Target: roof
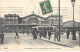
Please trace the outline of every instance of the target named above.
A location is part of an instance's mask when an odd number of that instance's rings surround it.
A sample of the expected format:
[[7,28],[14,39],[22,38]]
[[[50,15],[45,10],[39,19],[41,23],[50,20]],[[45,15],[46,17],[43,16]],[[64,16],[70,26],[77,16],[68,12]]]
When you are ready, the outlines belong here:
[[[63,23],[63,27],[73,27],[73,21],[68,21]],[[74,21],[75,23],[75,27],[78,27],[78,22]]]
[[48,25],[46,26],[38,26],[32,28],[43,27],[55,27],[53,26]]
[[[51,17],[58,17],[60,16],[56,15],[51,14],[51,15],[47,17],[47,19]],[[62,17],[61,15],[60,17]]]
[[43,19],[47,19],[35,14],[31,14],[31,15],[26,16],[21,19],[29,18],[31,16],[35,16]]
[[[22,19],[29,18],[31,16],[35,16],[42,19],[47,19],[51,17],[58,17],[58,15],[51,15],[45,18],[46,17],[42,17],[33,13],[33,14],[23,17]],[[60,17],[62,17],[61,15]]]
[[5,17],[19,17],[19,15],[15,14],[7,14],[9,15],[5,15]]

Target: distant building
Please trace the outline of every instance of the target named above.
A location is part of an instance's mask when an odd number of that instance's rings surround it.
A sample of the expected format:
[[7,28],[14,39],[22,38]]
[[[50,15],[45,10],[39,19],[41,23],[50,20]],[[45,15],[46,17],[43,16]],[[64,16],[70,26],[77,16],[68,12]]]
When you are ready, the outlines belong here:
[[[72,30],[73,28],[73,21],[68,21],[63,23],[63,27],[64,29],[68,29]],[[76,22],[75,20],[75,30],[78,30],[80,27],[79,26],[79,22]]]
[[4,26],[3,27],[4,19],[2,18],[0,18],[0,33],[2,31]]
[[19,19],[20,19],[18,15],[14,14],[7,14],[9,15],[5,15],[5,24],[11,24],[11,25],[15,24],[19,24]]
[[[33,14],[23,17],[19,17],[19,15],[15,14],[9,14],[4,16],[5,20],[5,25],[4,23],[5,29],[6,30],[9,32],[20,31],[18,32],[26,31],[24,32],[30,31],[31,32],[32,31],[32,27],[36,26],[47,25],[58,26],[59,24],[59,19],[58,15],[51,15],[45,18],[40,16],[33,13]],[[61,27],[63,23],[62,17],[62,15],[60,21],[61,19]]]

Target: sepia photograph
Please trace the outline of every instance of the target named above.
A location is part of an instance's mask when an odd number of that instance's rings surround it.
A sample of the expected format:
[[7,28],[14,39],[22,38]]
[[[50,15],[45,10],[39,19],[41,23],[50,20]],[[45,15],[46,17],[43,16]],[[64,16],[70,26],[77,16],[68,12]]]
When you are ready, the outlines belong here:
[[0,0],[0,51],[80,51],[80,0]]

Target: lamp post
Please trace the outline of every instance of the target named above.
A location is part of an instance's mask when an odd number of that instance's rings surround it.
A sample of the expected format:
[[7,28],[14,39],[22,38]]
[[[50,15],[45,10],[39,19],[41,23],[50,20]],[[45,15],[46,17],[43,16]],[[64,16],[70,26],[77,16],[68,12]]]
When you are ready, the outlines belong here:
[[76,40],[75,28],[74,16],[74,12],[75,0],[71,0],[72,5],[73,9],[73,35],[72,40]]
[[80,29],[79,31],[80,27],[80,23],[78,23],[78,27],[79,35],[79,48],[80,46]]
[[59,1],[59,43],[60,41],[60,36],[61,38],[60,31],[60,0]]

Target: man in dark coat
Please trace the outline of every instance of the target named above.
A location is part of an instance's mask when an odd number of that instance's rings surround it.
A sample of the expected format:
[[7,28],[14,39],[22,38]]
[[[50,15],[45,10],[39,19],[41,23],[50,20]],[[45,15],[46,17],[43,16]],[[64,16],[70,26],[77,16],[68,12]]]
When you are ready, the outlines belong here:
[[80,29],[79,31],[79,48],[80,46]]
[[46,38],[47,38],[47,31],[43,31],[43,37]]
[[47,31],[45,31],[44,34],[45,34],[45,38],[47,38]]
[[48,31],[48,33],[49,39],[48,37],[49,41],[51,37],[51,31]]
[[3,44],[4,38],[4,34],[2,30],[1,35],[1,44]]
[[29,35],[29,31],[27,31],[28,37]]
[[41,38],[43,34],[43,31],[39,31],[39,37]]
[[19,36],[17,32],[16,33],[15,39],[19,39]]
[[79,31],[79,37],[80,35],[80,29]]
[[72,40],[77,40],[76,37],[76,30],[73,30],[72,35]]
[[38,34],[37,29],[33,29],[32,35],[33,33],[33,39],[36,39],[37,37],[37,32]]
[[58,28],[56,31],[55,29],[54,37],[54,41],[56,41],[56,38],[58,42],[59,33]]
[[33,28],[32,36],[33,34],[33,39],[35,39],[35,32]]
[[70,32],[71,31],[67,30],[67,39],[69,39]]

